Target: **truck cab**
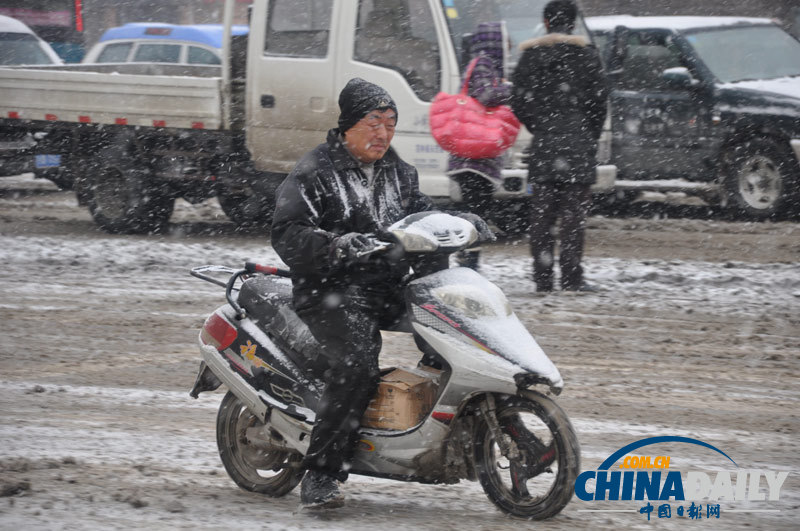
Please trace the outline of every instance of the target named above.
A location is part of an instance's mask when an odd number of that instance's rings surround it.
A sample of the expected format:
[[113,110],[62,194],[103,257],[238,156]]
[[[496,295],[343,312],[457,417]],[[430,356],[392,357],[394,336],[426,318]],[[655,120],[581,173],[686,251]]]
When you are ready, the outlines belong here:
[[[542,12],[547,0],[474,1],[461,0],[375,0],[335,1],[301,0],[267,0],[254,3],[248,49],[247,144],[258,169],[287,174],[304,152],[324,140],[324,131],[335,125],[339,111],[337,101],[339,91],[352,77],[360,77],[386,88],[397,102],[399,118],[393,144],[399,155],[418,169],[422,191],[432,197],[458,201],[462,199],[462,188],[474,184],[464,179],[455,182],[446,175],[448,154],[437,145],[430,133],[428,115],[431,102],[438,92],[458,93],[464,66],[462,43],[480,22],[505,21],[511,43],[507,66],[508,78],[517,62],[519,43],[543,33]],[[516,144],[505,155],[507,161],[502,184],[491,183],[496,199],[524,199],[527,189],[527,176],[522,153],[531,137],[523,130]],[[475,174],[471,179],[488,183],[488,179]],[[577,28],[585,33],[582,22]]]

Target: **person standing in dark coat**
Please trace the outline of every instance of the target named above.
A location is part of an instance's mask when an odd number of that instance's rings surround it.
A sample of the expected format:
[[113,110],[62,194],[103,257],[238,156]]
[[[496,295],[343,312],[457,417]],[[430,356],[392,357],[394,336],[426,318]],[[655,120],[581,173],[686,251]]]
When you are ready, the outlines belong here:
[[522,54],[512,78],[513,87],[512,109],[533,136],[529,149],[528,171],[532,192],[530,242],[534,265],[534,278],[538,292],[552,291],[554,286],[553,272],[556,222],[560,216],[560,251],[559,258],[561,289],[573,291],[592,291],[592,287],[585,283],[581,266],[586,218],[591,204],[591,185],[596,181],[596,156],[599,138],[607,111],[608,87],[597,50],[582,36],[572,35],[577,15],[577,6],[570,0],[553,0],[544,7],[544,23],[548,31],[546,35],[524,42],[520,46]]
[[[501,22],[489,22],[479,24],[469,41],[469,47],[465,54],[468,58],[467,63],[476,60],[467,88],[467,94],[487,107],[494,107],[508,103],[511,95],[511,86],[505,81],[505,62],[506,40],[504,36],[504,29]],[[470,210],[482,216],[489,214],[493,193],[497,185],[502,182],[503,157],[472,159],[450,155],[448,162],[448,175],[460,184],[464,201]],[[477,246],[458,253],[457,258],[460,265],[477,269],[481,247]]]
[[[398,116],[396,104],[384,88],[355,77],[346,84],[339,97],[340,115],[337,128],[328,131],[327,141],[305,155],[278,189],[271,235],[273,247],[292,272],[294,308],[321,346],[320,356],[308,363],[307,369],[325,384],[304,464],[308,471],[301,485],[301,505],[310,508],[329,508],[342,506],[344,499],[336,482],[346,480],[348,465],[355,452],[360,421],[379,383],[378,355],[381,348],[380,330],[397,323],[406,309],[399,289],[410,266],[402,259],[360,258],[361,253],[374,247],[367,234],[379,234],[392,224],[410,214],[432,209],[432,201],[419,191],[417,170],[402,160],[390,146]],[[477,215],[461,214],[482,233],[492,235],[487,226]]]

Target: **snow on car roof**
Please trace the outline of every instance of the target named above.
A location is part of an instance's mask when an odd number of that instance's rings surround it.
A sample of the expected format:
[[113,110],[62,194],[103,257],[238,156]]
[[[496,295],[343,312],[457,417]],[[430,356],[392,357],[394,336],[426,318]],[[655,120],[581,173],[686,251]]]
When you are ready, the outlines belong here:
[[610,31],[619,25],[634,29],[664,28],[676,31],[684,31],[693,29],[744,24],[769,24],[774,22],[767,18],[741,17],[734,17],[730,16],[720,17],[686,16],[646,16],[613,15],[607,16],[586,17],[585,21],[590,30],[603,30]]
[[7,33],[18,33],[35,34],[27,25],[20,21],[11,17],[0,15],[0,32]]
[[[195,42],[218,48],[222,48],[223,25],[217,24],[180,25],[161,23],[129,23],[121,26],[108,29],[100,38],[99,43],[111,40],[134,39],[147,39],[185,41]],[[249,28],[245,25],[232,25],[232,35],[243,35],[248,33]]]

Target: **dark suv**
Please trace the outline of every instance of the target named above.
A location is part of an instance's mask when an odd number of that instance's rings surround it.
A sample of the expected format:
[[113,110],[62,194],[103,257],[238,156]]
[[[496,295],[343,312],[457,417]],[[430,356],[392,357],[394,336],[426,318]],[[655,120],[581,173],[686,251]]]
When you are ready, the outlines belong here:
[[619,168],[618,192],[641,190],[680,190],[714,200],[736,213],[758,220],[799,209],[800,196],[800,42],[768,19],[725,17],[650,17],[612,16],[585,19],[604,58],[611,83],[612,162]]

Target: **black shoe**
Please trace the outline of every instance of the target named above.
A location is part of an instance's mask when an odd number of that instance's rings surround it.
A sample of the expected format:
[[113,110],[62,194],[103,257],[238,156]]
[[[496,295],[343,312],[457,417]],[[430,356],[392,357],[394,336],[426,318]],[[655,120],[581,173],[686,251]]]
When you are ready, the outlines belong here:
[[594,286],[585,282],[581,282],[580,284],[576,285],[567,285],[562,287],[562,291],[585,292],[598,292],[599,290]]
[[305,509],[329,509],[343,507],[345,499],[339,488],[336,479],[322,472],[309,469],[302,481],[301,488],[301,507]]
[[539,280],[538,282],[534,276],[534,280],[536,285],[536,293],[548,293],[554,290],[553,282],[546,280]]
[[554,288],[552,274],[543,273],[539,273],[534,269],[532,274],[532,278],[536,286],[536,293],[547,293],[552,292]]

